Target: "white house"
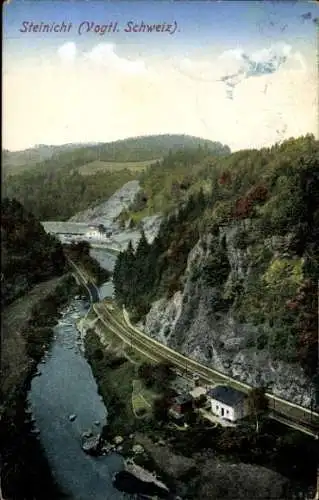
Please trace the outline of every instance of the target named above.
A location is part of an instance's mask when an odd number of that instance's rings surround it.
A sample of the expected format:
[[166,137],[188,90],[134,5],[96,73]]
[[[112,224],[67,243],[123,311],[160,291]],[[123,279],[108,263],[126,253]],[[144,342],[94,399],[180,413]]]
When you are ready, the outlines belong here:
[[89,227],[85,235],[88,239],[103,240],[107,239],[106,238],[106,234],[104,230],[101,230],[102,228],[98,226],[89,226]]
[[208,391],[207,395],[210,399],[211,403],[211,409],[214,414],[227,420],[234,422],[242,418],[243,418],[249,414],[249,408],[247,402],[247,398],[246,394],[242,392],[227,386],[216,386]]

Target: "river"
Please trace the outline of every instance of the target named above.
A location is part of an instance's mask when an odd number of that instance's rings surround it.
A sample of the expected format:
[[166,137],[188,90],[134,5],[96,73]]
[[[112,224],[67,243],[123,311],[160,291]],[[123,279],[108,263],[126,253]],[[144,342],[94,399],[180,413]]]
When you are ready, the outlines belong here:
[[[81,448],[81,434],[90,428],[99,429],[106,421],[107,411],[98,393],[96,384],[89,365],[81,352],[79,345],[79,334],[76,328],[76,322],[86,314],[87,308],[85,301],[72,299],[69,305],[62,312],[62,317],[54,329],[54,340],[49,351],[39,366],[40,376],[34,377],[28,397],[36,424],[40,432],[40,438],[53,473],[59,485],[73,500],[120,500],[129,497],[115,489],[112,484],[113,473],[123,470],[123,458],[116,453],[106,456],[94,458],[85,454]],[[114,256],[105,255],[105,251],[92,250],[93,257],[98,258],[102,266],[112,270],[115,260]],[[100,290],[102,297],[113,294],[112,284],[108,283],[102,286]],[[77,416],[72,423],[68,417],[72,414]]]
[[[107,253],[104,249],[90,249],[90,255],[98,261],[102,268],[113,271],[116,260],[116,256],[113,254]],[[108,296],[112,296],[114,290],[112,282],[107,282],[100,287],[99,292],[100,298],[102,299]]]

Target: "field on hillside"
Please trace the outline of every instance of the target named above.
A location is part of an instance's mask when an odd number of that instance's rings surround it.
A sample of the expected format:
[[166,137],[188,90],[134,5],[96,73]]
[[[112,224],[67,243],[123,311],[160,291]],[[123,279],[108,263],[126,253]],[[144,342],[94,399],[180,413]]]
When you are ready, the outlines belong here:
[[105,161],[95,160],[82,166],[77,169],[79,173],[84,176],[93,175],[97,173],[107,171],[114,172],[122,170],[127,169],[133,172],[139,172],[143,170],[160,159],[156,160],[152,160],[125,162],[121,162]]

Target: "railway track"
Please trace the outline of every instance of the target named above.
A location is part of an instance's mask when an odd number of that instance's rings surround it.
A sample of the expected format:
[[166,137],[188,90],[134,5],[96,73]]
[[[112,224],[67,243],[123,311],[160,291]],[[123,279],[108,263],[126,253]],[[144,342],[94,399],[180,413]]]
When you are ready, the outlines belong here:
[[[252,389],[249,385],[235,380],[225,374],[221,374],[210,368],[204,366],[196,361],[186,357],[181,354],[169,348],[140,332],[135,328],[123,322],[123,318],[119,319],[116,311],[110,309],[106,303],[94,304],[93,308],[100,319],[111,331],[125,342],[145,356],[156,361],[168,361],[182,374],[190,377],[196,374],[202,382],[210,385],[218,383],[225,383],[244,392],[248,393]],[[279,422],[317,438],[319,435],[319,415],[297,405],[282,400],[276,396],[267,394],[269,402],[270,416]]]
[[[112,301],[102,301],[104,302],[93,303],[92,307],[101,322],[124,342],[141,353],[142,355],[155,362],[162,361],[169,361],[183,376],[190,377],[197,375],[202,383],[210,384],[224,383],[244,392],[249,393],[252,387],[229,376],[206,366],[173,350],[148,336],[132,325],[124,308],[123,309],[123,314],[118,320],[116,316],[117,312],[112,305]],[[276,420],[300,431],[319,439],[319,413],[300,406],[269,393],[265,393],[269,402],[270,416]],[[81,272],[80,276],[86,286],[89,284],[90,279]],[[73,265],[73,267],[77,268],[72,261],[68,259]]]

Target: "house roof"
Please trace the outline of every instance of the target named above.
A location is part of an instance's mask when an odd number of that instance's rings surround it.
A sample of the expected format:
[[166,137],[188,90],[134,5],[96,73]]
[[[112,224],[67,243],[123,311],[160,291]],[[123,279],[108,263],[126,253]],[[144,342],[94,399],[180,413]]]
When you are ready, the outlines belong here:
[[61,222],[57,221],[49,221],[45,222],[41,222],[46,232],[54,233],[59,234],[75,234],[84,235],[88,228],[88,224],[84,223]]
[[209,390],[207,394],[213,399],[217,400],[229,406],[235,406],[246,397],[245,393],[231,388],[227,386],[217,386]]

